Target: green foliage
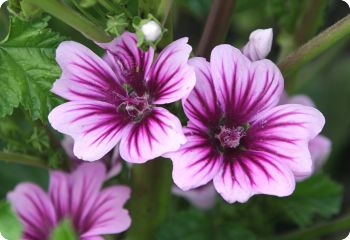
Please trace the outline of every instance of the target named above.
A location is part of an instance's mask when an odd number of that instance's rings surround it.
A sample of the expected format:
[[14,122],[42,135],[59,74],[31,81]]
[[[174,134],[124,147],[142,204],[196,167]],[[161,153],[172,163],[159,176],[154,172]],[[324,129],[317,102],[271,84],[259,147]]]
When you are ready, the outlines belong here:
[[186,240],[211,240],[211,234],[212,236],[211,228],[211,224],[205,213],[199,211],[193,210],[191,211],[183,211],[176,214],[168,219],[160,228],[157,236],[157,240],[179,240],[177,239]]
[[12,16],[10,30],[8,35],[0,44],[0,89],[3,89],[0,99],[0,118],[13,113],[14,108],[21,106],[28,111],[30,116],[34,120],[39,119],[46,120],[48,114],[52,107],[56,105],[58,101],[49,91],[53,83],[60,75],[60,70],[55,61],[55,50],[58,44],[64,39],[47,28],[49,18],[44,18],[43,20],[34,22],[25,22]]
[[270,203],[275,207],[281,209],[286,216],[295,223],[301,226],[306,226],[312,223],[316,216],[327,218],[339,212],[341,206],[342,192],[342,186],[332,180],[326,176],[321,174],[318,174],[298,184],[297,188],[293,195],[287,198],[276,199]]
[[23,1],[24,0],[9,0],[8,3],[8,9],[11,13],[24,20],[28,20],[37,18],[37,17],[41,16],[42,10],[35,6],[33,6],[33,5]]
[[15,214],[12,210],[10,204],[4,201],[0,201],[0,232],[2,236],[9,240],[14,240],[19,239],[21,238],[22,230],[22,226],[19,220]]
[[241,225],[237,225],[237,223],[232,222],[228,222],[230,223],[227,223],[223,226],[217,231],[217,235],[215,239],[218,240],[254,240],[258,239],[254,236],[254,234],[249,231],[242,226]]
[[220,212],[205,212],[201,210],[191,209],[186,211],[177,212],[164,223],[159,229],[158,234],[156,239],[159,240],[210,240],[214,239],[219,240],[256,240],[255,236],[243,226],[237,224],[238,221],[222,221],[222,216],[220,216]]
[[0,132],[0,138],[1,148],[3,151],[10,152],[22,153],[38,155],[43,154],[48,151],[49,147],[49,138],[45,129],[42,124],[37,124],[29,122],[20,112],[15,112],[14,116],[9,116],[1,119]]
[[60,223],[54,230],[50,239],[51,240],[78,240],[78,238],[75,232],[72,224],[70,220],[68,219],[64,219],[64,220],[60,222]]

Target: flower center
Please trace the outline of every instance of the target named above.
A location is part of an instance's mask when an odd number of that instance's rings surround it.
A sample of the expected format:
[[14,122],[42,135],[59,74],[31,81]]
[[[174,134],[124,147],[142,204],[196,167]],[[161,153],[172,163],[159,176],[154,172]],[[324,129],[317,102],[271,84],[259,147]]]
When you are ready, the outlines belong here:
[[220,141],[222,147],[225,148],[235,148],[239,147],[241,138],[245,136],[246,134],[246,130],[244,127],[238,126],[240,127],[235,127],[229,128],[225,126],[220,126],[220,132],[214,136]]
[[118,112],[126,112],[130,118],[134,121],[138,122],[139,121],[147,114],[151,112],[152,106],[149,102],[148,99],[149,99],[147,93],[143,96],[139,96],[135,93],[130,93],[129,96],[121,98],[122,102],[117,108]]

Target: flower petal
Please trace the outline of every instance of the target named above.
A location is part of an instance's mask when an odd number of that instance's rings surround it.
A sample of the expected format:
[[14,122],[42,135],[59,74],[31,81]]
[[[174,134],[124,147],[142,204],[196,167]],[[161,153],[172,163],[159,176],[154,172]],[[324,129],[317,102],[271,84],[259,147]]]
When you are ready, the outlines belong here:
[[284,92],[280,101],[280,104],[300,104],[306,106],[315,107],[315,105],[313,101],[308,96],[304,95],[298,95],[290,97],[285,93]]
[[187,44],[189,38],[182,38],[176,41],[175,41],[169,45],[160,53],[152,67],[149,74],[146,77],[149,90],[155,104],[164,104],[174,102],[187,96],[193,88],[195,84],[195,74],[193,68],[187,64],[189,56],[192,49],[190,45]]
[[62,76],[53,84],[52,92],[68,100],[87,100],[89,99],[105,101],[108,97],[106,93],[113,90],[122,94],[126,91],[122,89],[114,73],[105,61],[104,61],[89,49],[81,44],[71,41],[67,41],[60,44],[56,51],[56,59],[62,70]]
[[91,227],[87,231],[82,234],[82,237],[86,237],[98,235],[110,234],[114,234],[122,232],[126,230],[130,227],[131,223],[131,219],[129,215],[128,211],[122,208],[126,201],[126,200],[130,198],[130,188],[123,186],[115,186],[107,188],[101,191],[92,208],[92,210],[89,215],[86,219],[86,224]]
[[108,51],[105,57],[106,60],[114,71],[121,82],[130,84],[135,91],[140,95],[142,95],[144,90],[144,86],[143,84],[145,77],[148,73],[152,63],[154,54],[154,49],[151,47],[145,52],[137,46],[137,39],[135,34],[128,32],[124,32],[121,36],[109,43],[99,43],[99,47],[100,46]]
[[45,192],[40,188],[36,185],[29,183],[22,183],[16,186],[14,191],[8,193],[7,198],[11,203],[14,210],[18,215],[24,227],[24,231],[23,236],[26,239],[40,240],[48,238],[51,231],[57,223],[57,219],[54,208],[49,198]]
[[203,58],[195,57],[190,60],[189,64],[194,67],[196,75],[196,86],[185,101],[183,101],[184,109],[187,116],[193,124],[202,129],[207,129],[209,126],[217,124],[217,123],[221,117],[221,113],[218,102],[214,86],[213,80],[211,76],[210,69],[210,64]]
[[52,171],[51,170],[50,175],[49,196],[54,207],[56,212],[56,215],[58,219],[62,219],[63,218],[69,214],[70,206],[70,192],[69,194],[70,189],[69,182],[67,174],[61,171]]
[[182,130],[181,124],[177,117],[172,114],[167,110],[163,108],[155,107],[149,115],[140,122],[136,123],[128,129],[128,134],[123,137],[120,144],[120,154],[123,159],[129,162],[138,163],[142,163],[160,156],[168,152],[174,151],[178,150],[180,146],[186,142],[186,140]]
[[80,230],[85,229],[88,225],[87,218],[90,212],[94,210],[93,206],[97,200],[101,188],[106,176],[106,170],[104,164],[100,162],[96,162],[92,163],[84,163],[78,166],[78,168],[71,174],[69,179],[71,188],[70,204],[71,208],[71,212],[73,219],[73,223],[76,228]]
[[209,183],[209,184],[203,186],[192,190],[187,191],[183,191],[177,187],[173,185],[172,192],[174,194],[183,197],[188,200],[191,204],[200,209],[204,209],[204,210],[213,208],[215,204],[217,195],[217,193],[213,185],[214,184]]
[[222,195],[225,200],[231,203],[238,201],[239,202],[246,202],[253,194],[266,194],[278,196],[288,196],[295,190],[295,180],[293,174],[285,164],[278,162],[275,156],[267,153],[247,150],[249,151],[244,151],[240,154],[235,156],[226,156],[224,160],[225,164],[221,171],[214,179],[214,184],[219,193]]
[[220,45],[213,50],[211,57],[211,70],[219,100],[223,107],[227,118],[231,119],[235,119],[236,123],[241,124],[246,123],[254,117],[257,113],[269,108],[277,105],[283,91],[283,78],[279,70],[275,64],[266,59],[251,63],[239,50],[229,45]]
[[74,147],[74,153],[78,158],[89,161],[94,161],[100,159],[114,147],[115,147],[122,137],[123,131],[128,122],[122,115],[117,113],[115,106],[111,104],[97,101],[73,101],[61,105],[52,110],[48,117],[52,127],[62,133],[69,135],[74,138],[75,142]]
[[175,183],[178,187],[185,191],[201,186],[212,180],[219,170],[222,164],[222,157],[212,145],[205,133],[204,133],[197,129],[190,127],[185,128],[185,134],[187,138],[187,143],[185,144],[177,151],[166,154],[166,157],[172,158],[173,168],[172,176]]
[[248,177],[244,171],[243,167],[239,163],[238,161],[228,161],[222,166],[213,180],[214,185],[218,193],[229,203],[233,203],[237,201],[243,203],[247,201],[253,194],[253,191],[250,183]]
[[284,163],[292,170],[296,177],[301,177],[310,175],[312,172],[312,162],[308,146],[309,141],[319,134],[323,127],[325,122],[323,115],[317,110],[313,108],[300,105],[286,104],[288,105],[281,105],[266,111],[260,114],[257,119],[248,130],[247,135],[243,140],[243,144],[248,150],[261,151],[274,155],[277,160],[281,163]]
[[331,151],[332,145],[332,143],[330,139],[322,135],[319,135],[313,139],[309,142],[309,148],[313,162],[314,166],[314,171],[317,171],[321,169],[328,157]]
[[111,158],[110,164],[110,168],[107,173],[107,179],[108,179],[112,178],[116,176],[121,172],[122,168],[122,159],[119,152],[119,145],[115,147]]

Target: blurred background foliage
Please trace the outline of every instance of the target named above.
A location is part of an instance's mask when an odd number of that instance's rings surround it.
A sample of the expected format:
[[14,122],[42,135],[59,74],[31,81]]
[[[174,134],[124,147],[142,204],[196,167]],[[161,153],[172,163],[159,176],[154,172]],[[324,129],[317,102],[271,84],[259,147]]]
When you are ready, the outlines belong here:
[[[305,181],[298,184],[295,194],[290,197],[281,199],[267,196],[255,196],[248,203],[230,205],[218,198],[216,208],[206,211],[196,209],[183,199],[174,197],[166,220],[159,229],[157,240],[206,240],[215,239],[220,240],[233,239],[237,240],[264,239],[277,234],[302,229],[329,221],[350,211],[350,115],[349,107],[350,99],[350,47],[348,38],[333,47],[286,80],[290,95],[305,94],[311,97],[326,118],[327,122],[323,133],[332,140],[333,150],[322,172]],[[275,39],[269,58],[277,62],[299,46],[349,13],[348,5],[340,0],[236,0],[225,42],[240,48],[247,42],[250,32],[259,28],[273,28]],[[44,119],[34,122],[28,121],[34,116],[17,109],[13,115],[0,119],[0,146],[3,151],[12,151],[37,156],[46,160],[52,168],[60,165],[59,160],[63,153],[55,148],[55,143],[50,140],[50,130],[39,127],[46,124]],[[211,4],[211,0],[175,0],[173,9],[174,15],[174,39],[187,35],[193,48],[197,48]],[[13,189],[18,182],[31,181],[45,187],[49,184],[47,171],[39,168],[0,162],[0,198],[5,198],[7,192]],[[65,38],[81,42],[101,54],[101,50],[75,30],[53,17],[49,22],[50,28]],[[3,5],[0,12],[0,39],[4,39],[8,31],[9,20],[6,6]],[[322,239],[341,239],[348,233],[340,232]],[[107,19],[97,19],[102,27],[113,29]],[[92,9],[88,7],[84,9],[92,18],[96,15],[91,11],[103,11],[103,9]],[[132,4],[126,4],[132,14],[135,8]],[[0,231],[4,224],[0,223]],[[124,173],[125,179],[129,175]]]

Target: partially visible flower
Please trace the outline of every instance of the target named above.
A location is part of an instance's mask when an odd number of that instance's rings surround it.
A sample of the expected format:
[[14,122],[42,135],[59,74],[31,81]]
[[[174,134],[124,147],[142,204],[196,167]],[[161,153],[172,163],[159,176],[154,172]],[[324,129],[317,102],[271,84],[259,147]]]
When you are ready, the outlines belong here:
[[[251,33],[250,40],[242,50],[243,54],[251,60],[256,61],[263,59],[268,55],[271,49],[272,44],[273,34],[272,29],[265,29],[267,30],[258,29]],[[331,150],[331,141],[326,137],[322,135],[318,135],[313,139],[309,142],[309,148],[310,152],[313,162],[313,168],[314,172],[318,170],[323,166],[329,155]],[[311,107],[315,107],[315,105],[311,99],[305,95],[299,95],[290,97],[285,93],[283,93],[280,100],[280,104],[299,104]],[[296,176],[297,180],[301,180],[305,179],[305,176]]]
[[188,200],[191,204],[200,209],[204,209],[204,210],[213,208],[215,204],[216,200],[217,193],[215,189],[213,184],[209,184],[205,185],[192,190],[184,191],[177,187],[178,186],[173,186],[172,191],[173,194],[177,196],[183,197]]
[[156,21],[152,20],[149,21],[141,26],[141,30],[144,36],[145,40],[150,42],[154,42],[157,40],[158,40],[162,33],[162,30],[160,26]]
[[106,171],[104,165],[99,162],[81,164],[73,173],[69,174],[59,171],[54,171],[50,172],[50,179],[49,192],[45,193],[39,186],[31,183],[22,183],[17,186],[13,192],[8,193],[7,197],[21,221],[24,227],[24,231],[22,239],[41,240],[48,240],[56,226],[63,220],[67,218],[72,222],[75,231],[82,240],[103,239],[99,236],[107,234],[114,234],[122,232],[129,228],[131,221],[128,211],[123,208],[123,206],[130,196],[130,189],[126,186],[116,185],[101,190],[102,184],[106,177]]
[[[328,157],[331,151],[332,145],[330,139],[322,135],[318,135],[313,139],[309,142],[309,148],[313,162],[313,168],[314,172],[315,172],[321,169]],[[280,104],[299,104],[312,107],[316,107],[314,103],[308,96],[304,95],[298,95],[291,97],[287,97],[289,96],[285,93],[281,99]],[[304,178],[302,175],[299,180],[303,180]]]
[[[116,176],[121,172],[122,168],[122,160],[120,156],[118,147],[116,147],[111,155],[112,156],[105,156],[101,159],[98,161],[102,161],[105,165],[108,170],[107,173],[106,178],[109,179]],[[85,161],[79,159],[73,154],[74,141],[71,137],[66,135],[62,141],[61,144],[67,155],[72,161],[72,166],[74,170],[77,167],[81,164],[85,162]]]
[[266,58],[266,56],[270,53],[272,45],[273,35],[272,27],[268,29],[258,29],[252,32],[250,35],[248,43],[243,47],[242,51],[245,56],[248,57],[251,61],[255,61]]
[[126,32],[110,43],[99,45],[107,50],[107,56],[103,60],[86,47],[76,42],[64,42],[58,47],[56,58],[62,69],[61,78],[56,81],[53,87],[52,92],[70,101],[55,108],[49,115],[49,120],[52,126],[61,132],[74,138],[74,155],[83,160],[92,161],[98,160],[119,144],[120,153],[122,158],[129,162],[140,163],[160,156],[165,153],[176,150],[186,141],[181,124],[177,117],[164,108],[156,106],[172,103],[187,96],[193,88],[195,83],[195,75],[192,67],[187,64],[191,48],[187,43],[188,39],[184,38],[177,40],[166,47],[153,62],[154,50],[151,46],[147,52],[138,49],[136,35]]
[[283,78],[277,66],[267,59],[263,60],[252,62],[243,55],[240,50],[228,45],[219,45],[212,50],[210,63],[202,58],[195,58],[190,60],[190,64],[195,67],[197,82],[196,86],[187,99],[183,101],[184,109],[189,121],[187,126],[184,130],[188,141],[177,151],[167,154],[173,161],[173,178],[177,186],[184,190],[193,189],[213,181],[215,187],[225,200],[231,203],[236,202],[245,202],[252,196],[256,194],[266,194],[280,196],[290,195],[295,189],[295,176],[308,175],[312,174],[312,162],[308,146],[309,141],[319,134],[323,127],[325,122],[323,115],[315,108],[294,104],[278,105],[283,89]]

